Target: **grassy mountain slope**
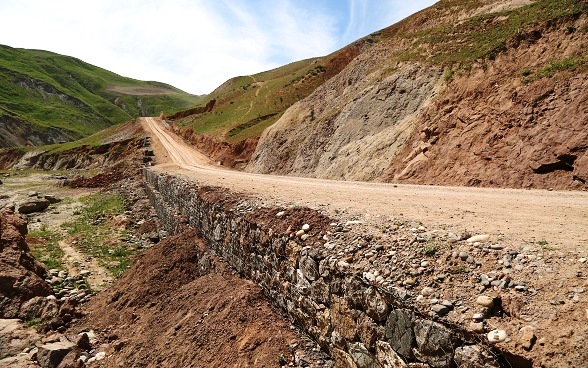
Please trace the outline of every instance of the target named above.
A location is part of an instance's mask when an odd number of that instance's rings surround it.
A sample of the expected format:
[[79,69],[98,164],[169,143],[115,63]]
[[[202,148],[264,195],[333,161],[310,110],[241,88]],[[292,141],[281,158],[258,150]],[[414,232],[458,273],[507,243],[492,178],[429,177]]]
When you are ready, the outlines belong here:
[[23,145],[39,145],[83,137],[136,116],[159,114],[160,111],[171,112],[188,107],[198,101],[199,97],[188,94],[169,85],[156,82],[145,82],[123,77],[75,58],[38,50],[17,49],[0,45],[0,133],[0,147]]
[[253,75],[236,77],[229,80],[220,86],[198,104],[203,108],[214,100],[214,106],[207,111],[193,114],[176,120],[177,125],[184,129],[188,128],[189,135],[194,131],[196,135],[204,133],[219,140],[233,144],[241,142],[249,138],[258,138],[263,130],[277,121],[285,110],[296,102],[306,97],[327,80],[338,73],[373,40],[368,38],[354,43],[328,56],[299,61],[268,71]]

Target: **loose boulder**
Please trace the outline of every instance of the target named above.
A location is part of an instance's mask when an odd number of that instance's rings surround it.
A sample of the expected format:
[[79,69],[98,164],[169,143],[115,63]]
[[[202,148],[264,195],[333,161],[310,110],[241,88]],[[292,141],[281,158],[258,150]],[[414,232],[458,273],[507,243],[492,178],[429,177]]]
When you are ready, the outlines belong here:
[[39,365],[43,368],[57,368],[67,354],[71,351],[76,347],[75,343],[69,342],[58,342],[54,343],[46,344],[38,348],[37,359]]
[[44,198],[38,198],[40,199],[35,199],[24,202],[18,205],[18,212],[22,214],[28,214],[37,212],[41,212],[47,209],[51,203],[50,201]]

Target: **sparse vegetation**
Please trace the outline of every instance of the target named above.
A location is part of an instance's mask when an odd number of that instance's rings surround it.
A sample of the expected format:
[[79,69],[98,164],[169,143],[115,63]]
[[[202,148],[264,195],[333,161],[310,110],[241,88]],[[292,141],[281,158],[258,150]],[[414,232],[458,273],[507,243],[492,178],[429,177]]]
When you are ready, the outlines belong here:
[[[574,16],[588,11],[587,2],[571,0],[554,1],[550,0],[541,0],[511,11],[483,14],[470,18],[458,24],[445,24],[437,27],[424,29],[402,37],[412,40],[413,46],[410,51],[399,52],[396,56],[398,61],[415,60],[428,60],[434,63],[465,66],[479,60],[493,59],[501,52],[505,50],[509,41],[518,36],[524,38],[526,32],[539,23],[549,21],[553,23],[556,20]],[[445,11],[457,12],[461,10],[472,9],[479,6],[479,2],[454,2],[444,2],[437,5],[437,11]]]
[[124,227],[113,226],[113,217],[125,213],[125,198],[120,195],[111,195],[100,193],[83,198],[84,206],[75,220],[62,225],[76,241],[76,247],[85,253],[90,254],[100,259],[101,264],[115,277],[119,277],[128,267],[132,258],[136,252],[134,249],[129,248],[127,243],[128,235]]
[[447,68],[444,73],[443,78],[446,83],[449,84],[453,79],[455,72],[452,68]]
[[588,56],[580,57],[570,57],[551,61],[541,68],[535,71],[529,68],[526,68],[521,71],[521,75],[525,78],[522,80],[526,83],[530,83],[543,78],[550,78],[559,73],[565,71],[575,71],[580,69],[584,69],[588,67]]
[[428,244],[429,245],[425,245],[424,250],[425,255],[428,256],[434,256],[438,250],[438,248],[436,245]]
[[277,361],[280,366],[284,366],[288,364],[288,362],[285,357],[281,354],[280,354],[277,359]]
[[49,230],[44,226],[39,230],[32,230],[27,236],[27,242],[28,242],[32,253],[36,259],[40,261],[49,269],[64,269],[63,263],[64,253],[58,244],[61,239],[61,235],[55,231]]

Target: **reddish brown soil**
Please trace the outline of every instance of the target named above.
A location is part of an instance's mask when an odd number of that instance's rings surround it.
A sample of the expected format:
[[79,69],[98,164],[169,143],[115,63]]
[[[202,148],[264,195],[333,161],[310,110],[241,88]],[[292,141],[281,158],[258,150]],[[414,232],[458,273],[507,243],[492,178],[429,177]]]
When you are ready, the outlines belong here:
[[[87,315],[79,328],[94,328],[109,343],[99,349],[107,351],[108,357],[97,366],[106,367],[131,366],[139,367],[276,367],[280,355],[290,360],[291,353],[288,345],[297,341],[297,336],[284,319],[272,310],[256,285],[235,275],[215,256],[207,254],[204,243],[198,239],[194,231],[189,230],[178,236],[166,239],[139,256],[130,270],[109,289],[95,297],[90,303]],[[208,265],[215,270],[211,273],[203,271],[203,265]]]
[[72,188],[105,188],[112,184],[120,181],[131,176],[138,177],[140,174],[140,166],[131,163],[127,161],[121,161],[112,166],[108,167],[102,172],[90,177],[77,176],[67,185]]
[[198,134],[194,132],[193,128],[180,128],[172,122],[171,125],[174,132],[179,135],[207,156],[212,160],[224,166],[231,167],[238,167],[238,165],[249,161],[257,145],[259,137],[253,137],[235,144],[231,144],[206,134]]

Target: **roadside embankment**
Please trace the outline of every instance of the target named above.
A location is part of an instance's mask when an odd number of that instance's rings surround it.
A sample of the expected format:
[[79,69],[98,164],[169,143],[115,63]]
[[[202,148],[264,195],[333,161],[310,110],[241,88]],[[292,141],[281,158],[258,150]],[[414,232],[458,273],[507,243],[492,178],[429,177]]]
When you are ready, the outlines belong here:
[[[411,363],[424,363],[432,367],[488,367],[572,364],[586,360],[581,341],[586,338],[585,317],[585,282],[582,258],[568,257],[538,245],[517,249],[484,236],[472,239],[472,234],[454,234],[405,223],[392,223],[374,232],[359,222],[340,223],[312,210],[298,207],[282,208],[263,208],[255,200],[223,189],[200,186],[194,181],[146,169],[144,173],[148,193],[164,228],[173,235],[187,225],[194,227],[213,251],[244,277],[257,283],[269,300],[312,337],[335,359],[337,366],[361,367],[376,366],[404,366]],[[567,336],[555,336],[551,323],[563,323],[570,332]],[[553,294],[553,282],[571,292],[569,300]],[[555,308],[548,300],[559,303]]]

